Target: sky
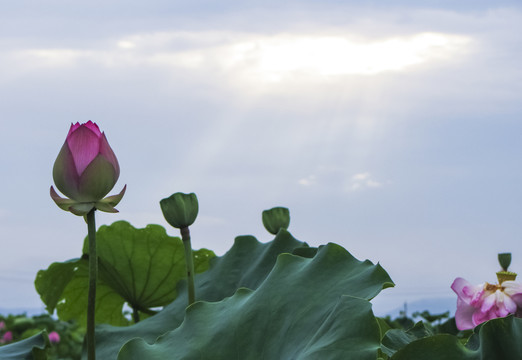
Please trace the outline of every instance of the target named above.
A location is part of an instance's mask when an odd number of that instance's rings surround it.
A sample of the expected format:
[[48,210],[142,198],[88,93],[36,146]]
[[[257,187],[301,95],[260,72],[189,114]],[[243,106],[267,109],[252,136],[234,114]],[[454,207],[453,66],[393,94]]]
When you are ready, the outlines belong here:
[[512,271],[522,271],[521,183],[522,133],[522,8],[517,1],[390,1],[189,1],[30,1],[3,2],[0,14],[0,147],[1,188],[0,217],[0,308],[43,307],[33,285],[36,272],[52,263],[79,257],[86,231],[84,220],[58,209],[49,196],[53,164],[71,124],[93,120],[103,129],[120,163],[121,177],[111,194],[128,187],[117,214],[97,213],[98,226],[124,219],[139,228],[151,223],[164,225],[170,235],[179,235],[164,221],[158,201],[178,191],[197,193],[201,211],[191,231],[193,248],[210,248],[220,255],[232,246],[235,235],[252,234],[264,243],[272,239],[261,224],[261,211],[278,205],[290,208],[292,235],[314,246],[335,241],[358,258],[382,264],[397,285],[382,292],[374,301],[376,312],[385,312],[411,301],[456,298],[449,287],[457,276],[474,283],[495,282],[498,252],[513,252]]

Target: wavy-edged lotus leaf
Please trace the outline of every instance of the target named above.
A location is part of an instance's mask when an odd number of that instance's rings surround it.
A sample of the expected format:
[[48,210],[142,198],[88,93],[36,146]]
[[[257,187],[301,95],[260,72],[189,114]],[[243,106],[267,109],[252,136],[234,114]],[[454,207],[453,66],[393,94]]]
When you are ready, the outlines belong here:
[[444,334],[436,335],[419,339],[411,342],[396,352],[391,358],[391,360],[415,360],[419,359],[430,360],[450,359],[455,360],[479,360],[486,359],[517,360],[522,359],[522,343],[520,340],[522,337],[522,319],[509,316],[510,317],[494,319],[486,322],[475,328],[473,334],[465,346],[460,339],[454,335]]
[[159,338],[155,344],[150,345],[142,339],[133,339],[123,346],[117,360],[134,360],[187,359],[216,360],[239,359],[246,360],[269,359],[344,359],[375,360],[379,345],[379,329],[371,310],[371,305],[367,300],[348,296],[342,296],[325,308],[316,303],[315,307],[300,301],[298,305],[288,302],[280,309],[281,300],[269,301],[266,297],[273,292],[266,293],[262,287],[254,291],[242,288],[235,295],[220,302],[199,302],[188,308],[185,320],[179,328]]
[[[231,296],[241,287],[256,289],[265,279],[272,269],[279,254],[284,253],[290,253],[297,248],[306,247],[306,244],[297,240],[287,231],[281,231],[273,240],[267,243],[261,243],[252,236],[240,236],[236,238],[232,247],[224,256],[212,258],[209,270],[195,276],[196,300],[213,301],[220,301],[227,297]],[[129,327],[116,327],[105,325],[97,326],[96,333],[97,355],[104,359],[115,359],[121,346],[128,340],[137,337],[143,338],[150,343],[154,342],[158,336],[179,326],[183,320],[187,303],[187,291],[186,284],[183,280],[178,287],[179,296],[158,314]]]
[[[123,313],[125,303],[145,314],[151,312],[149,308],[165,306],[177,297],[176,284],[186,276],[183,242],[180,238],[168,236],[165,229],[158,225],[149,225],[142,229],[135,228],[126,221],[118,221],[109,226],[101,226],[97,232],[97,250],[99,265],[97,292],[96,315],[96,323],[106,323],[118,326],[127,325],[129,322]],[[84,325],[86,318],[85,314],[88,284],[87,251],[88,239],[85,238],[83,259],[75,259],[62,263],[54,263],[46,270],[39,271],[35,281],[36,288],[47,307],[48,311],[52,313],[55,308],[60,319],[65,320],[75,319]],[[210,259],[216,256],[211,250],[202,249],[193,252],[196,273],[208,270]]]
[[47,337],[44,332],[42,332],[29,338],[13,343],[5,345],[0,347],[0,359],[5,360],[19,360],[23,359],[42,360],[47,360],[46,349],[48,345]]
[[[273,267],[278,254],[291,251],[303,244],[292,237],[287,231],[281,230],[272,242],[262,245],[252,237],[237,237],[232,249],[222,257],[213,259],[210,270],[196,277],[196,295],[198,300],[217,302],[233,295],[241,286],[255,291],[248,298],[250,312],[239,316],[250,324],[260,318],[259,328],[264,337],[271,336],[267,328],[271,323],[275,326],[286,323],[292,331],[299,331],[299,327],[309,324],[317,325],[317,319],[307,322],[307,318],[311,319],[322,314],[321,323],[329,316],[343,294],[370,300],[384,288],[393,285],[387,273],[378,265],[373,265],[370,261],[361,262],[357,260],[341,247],[333,244],[320,248],[314,258],[305,258],[289,254],[279,255],[275,269]],[[104,326],[97,329],[97,352],[107,358],[114,357],[115,343],[123,338],[141,337],[148,343],[154,342],[158,336],[179,326],[184,318],[186,302],[181,303],[186,288],[180,288],[180,295],[175,301],[156,316],[125,329],[112,328]],[[375,329],[375,341],[379,342],[379,331],[376,321],[372,318],[371,326]],[[222,317],[221,322],[234,321],[227,316]],[[299,336],[307,337],[308,330]],[[213,335],[221,338],[222,334]],[[372,351],[376,354],[377,346]],[[245,331],[239,327],[237,331]],[[272,309],[272,304],[278,308]]]
[[180,327],[160,337],[154,345],[148,345],[144,340],[132,340],[122,347],[118,360],[163,359],[174,356],[179,359],[224,360],[233,358],[242,359],[362,359],[375,359],[380,346],[380,331],[368,300],[374,297],[384,288],[392,285],[389,275],[378,265],[374,265],[368,261],[360,262],[339,245],[331,243],[320,248],[314,258],[305,258],[289,254],[280,254],[271,272],[256,290],[240,289],[235,295],[220,302],[199,302],[190,307],[184,320]]

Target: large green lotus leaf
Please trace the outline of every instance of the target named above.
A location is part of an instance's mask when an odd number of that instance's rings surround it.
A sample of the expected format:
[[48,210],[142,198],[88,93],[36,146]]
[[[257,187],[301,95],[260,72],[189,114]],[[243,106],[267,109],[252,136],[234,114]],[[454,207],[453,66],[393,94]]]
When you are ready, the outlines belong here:
[[[142,310],[166,305],[173,301],[176,296],[176,283],[186,277],[185,257],[183,243],[179,237],[170,237],[162,226],[156,225],[148,225],[142,229],[136,229],[126,221],[118,221],[109,226],[101,226],[97,232],[97,249],[99,260],[100,279],[119,294],[132,307]],[[194,251],[194,264],[196,272],[208,270],[209,260],[216,255],[210,250],[203,249]],[[83,253],[88,254],[88,237],[84,243]]]
[[47,311],[52,314],[56,307],[59,300],[60,300],[65,289],[74,276],[75,270],[78,267],[79,259],[72,259],[68,261],[60,263],[54,263],[49,266],[47,270],[42,270],[38,271],[35,281],[35,288],[40,295],[42,300],[46,305]]
[[[300,317],[307,318],[311,308],[321,308],[325,319],[343,294],[369,299],[375,296],[384,287],[393,285],[387,273],[378,265],[373,265],[369,261],[361,262],[352,257],[347,251],[334,244],[319,249],[318,254],[312,258],[305,258],[288,254],[282,255],[275,270],[272,270],[278,254],[292,251],[303,246],[286,231],[280,231],[271,243],[261,244],[251,236],[237,237],[232,249],[222,257],[214,259],[208,271],[196,277],[196,299],[217,302],[234,294],[238,288],[245,287],[254,290],[257,295],[259,285],[264,287],[255,298],[266,300],[253,302],[259,306],[265,306],[266,310],[253,308],[252,313],[246,316],[253,318],[262,315],[274,323],[285,322],[285,309],[300,310]],[[97,350],[104,358],[114,359],[118,349],[118,340],[140,337],[150,344],[160,335],[181,325],[185,311],[186,301],[182,301],[186,289],[181,288],[179,297],[159,314],[140,323],[124,329],[113,328],[105,326],[97,328]],[[266,315],[273,311],[268,307],[272,302],[284,306],[271,316]],[[377,339],[379,339],[377,323],[373,320],[377,330]],[[292,327],[301,325],[297,322]],[[294,319],[289,322],[293,325]],[[266,290],[268,295],[263,295]]]
[[[145,313],[151,313],[150,308],[168,305],[177,296],[176,284],[186,277],[183,243],[180,238],[168,236],[164,228],[158,225],[151,225],[139,230],[124,221],[118,221],[109,226],[101,226],[97,232],[97,248],[99,267],[96,302],[96,323],[106,323],[118,326],[127,325],[129,322],[123,313],[124,304],[127,303],[134,308]],[[59,319],[66,320],[75,319],[84,325],[86,320],[86,307],[88,283],[88,262],[86,252],[87,238],[82,259],[75,259],[62,263],[54,263],[46,270],[39,271],[34,284],[49,312],[53,312],[56,307]],[[215,255],[211,250],[202,249],[193,252],[196,272],[207,271],[210,261]]]
[[[279,298],[275,301],[261,300],[267,293],[260,289],[254,291],[242,288],[234,296],[216,303],[200,302],[188,308],[185,320],[180,327],[162,337],[154,344],[150,345],[142,339],[133,339],[123,346],[117,360],[156,360],[175,359],[226,360],[231,359],[254,360],[263,359],[280,360],[293,359],[297,360],[312,359],[322,360],[339,359],[375,360],[379,345],[379,329],[371,310],[371,304],[366,300],[348,296],[341,296],[333,306],[323,307],[318,304],[314,307],[307,304],[305,298],[297,304],[285,302]],[[267,305],[260,302],[268,301]]]
[[[35,286],[43,301],[46,305],[46,309],[52,314],[56,308],[58,317],[64,321],[75,319],[81,324],[86,324],[86,315],[88,284],[88,259],[73,259],[62,263],[54,263],[46,270],[40,270],[37,275],[35,282]],[[129,321],[123,314],[124,299],[104,282],[100,280],[97,285],[96,303],[97,302],[95,317],[97,323],[108,323],[119,326],[128,325]]]
[[[265,279],[272,269],[279,254],[284,253],[290,253],[307,245],[295,239],[286,231],[280,231],[273,241],[266,243],[261,243],[251,236],[240,236],[236,238],[233,246],[225,255],[211,259],[210,270],[195,276],[196,300],[219,301],[234,294],[241,287],[256,289]],[[187,294],[186,283],[182,282],[179,287],[179,296],[169,305],[156,315],[131,326],[122,328],[105,325],[97,326],[96,333],[97,354],[103,359],[115,359],[121,346],[128,340],[139,336],[149,342],[154,342],[158,336],[179,326],[183,320],[187,303]]]
[[48,345],[46,336],[42,332],[31,337],[11,344],[5,345],[0,347],[0,359],[5,360],[21,360],[25,359],[38,360],[43,360],[47,359],[46,349]]
[[253,359],[375,359],[380,348],[380,331],[368,300],[374,297],[385,287],[391,285],[391,280],[383,269],[368,262],[359,262],[343,248],[335,244],[329,244],[320,248],[314,258],[305,258],[289,254],[281,254],[271,273],[256,290],[240,290],[233,296],[220,302],[199,302],[188,308],[186,318],[179,328],[161,337],[155,344],[151,345],[140,339],[132,340],[122,347],[118,360],[156,359],[200,359],[204,360]]
[[510,317],[490,320],[475,329],[473,334],[466,346],[454,335],[442,334],[424,338],[414,341],[410,343],[395,353],[391,358],[393,360],[415,360],[419,359],[432,360],[446,359],[457,360],[518,360],[522,359],[522,319],[509,316]]
[[[87,317],[88,273],[88,260],[84,259],[80,259],[76,263],[74,270],[74,276],[65,288],[61,294],[60,301],[56,306],[58,317],[64,321],[74,320],[86,327]],[[118,326],[124,326],[130,323],[123,313],[123,307],[126,301],[107,284],[103,281],[98,281],[96,292],[96,300],[95,319],[96,323],[109,323]]]

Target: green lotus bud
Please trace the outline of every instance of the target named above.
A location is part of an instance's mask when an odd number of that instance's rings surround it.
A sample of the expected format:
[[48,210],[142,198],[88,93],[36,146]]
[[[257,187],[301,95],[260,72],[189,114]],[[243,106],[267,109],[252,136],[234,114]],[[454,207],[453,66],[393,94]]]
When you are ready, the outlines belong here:
[[196,196],[194,193],[186,194],[178,192],[160,201],[160,205],[164,216],[167,222],[172,226],[179,229],[185,228],[193,224],[196,219],[198,212],[198,201]]
[[503,271],[507,271],[508,268],[511,262],[511,253],[499,253],[498,256],[498,260],[501,267]]
[[262,214],[262,218],[263,224],[267,231],[274,235],[278,233],[278,231],[282,228],[286,230],[288,228],[290,221],[290,216],[288,208],[282,207],[275,207],[268,210],[264,210]]

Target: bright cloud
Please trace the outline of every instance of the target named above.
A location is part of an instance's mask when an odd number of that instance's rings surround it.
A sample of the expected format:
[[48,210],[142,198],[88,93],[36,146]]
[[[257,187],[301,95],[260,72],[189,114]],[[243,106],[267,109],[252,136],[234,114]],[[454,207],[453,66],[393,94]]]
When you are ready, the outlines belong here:
[[234,32],[174,32],[145,34],[126,37],[114,42],[112,48],[103,45],[98,49],[30,49],[17,53],[17,57],[25,58],[31,66],[62,66],[85,60],[107,66],[164,66],[174,69],[187,69],[223,72],[232,72],[235,76],[251,80],[267,82],[277,82],[297,76],[302,77],[325,77],[341,75],[373,75],[385,72],[406,70],[415,66],[433,64],[451,60],[466,54],[472,39],[466,36],[442,33],[421,33],[405,36],[391,36],[377,39],[366,39],[346,31],[346,33],[339,33],[312,35],[304,33],[285,33],[272,36]]

